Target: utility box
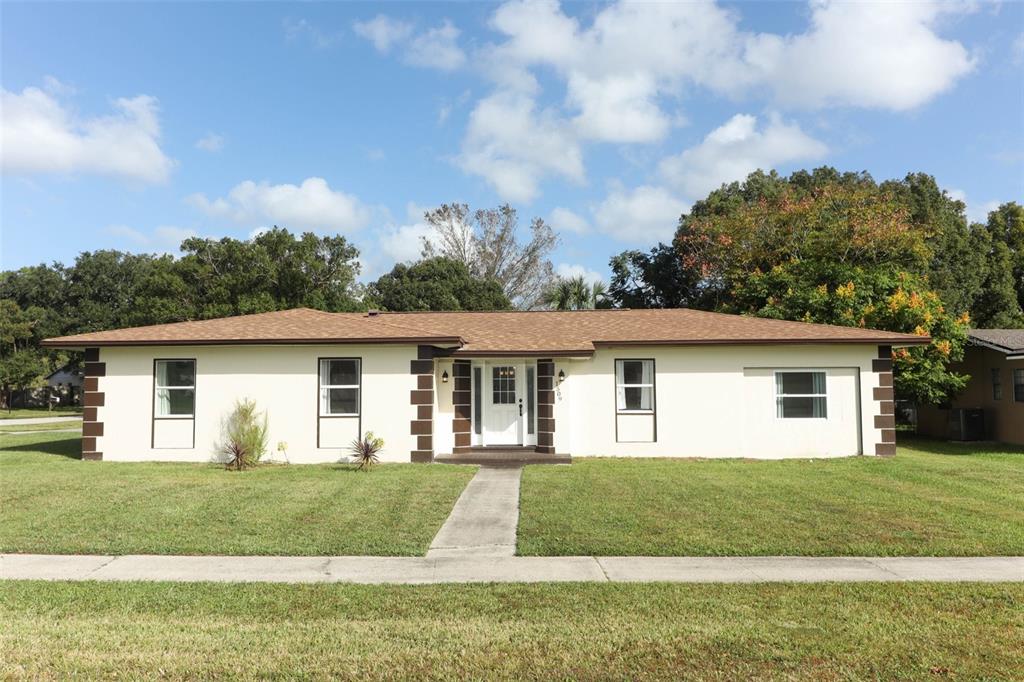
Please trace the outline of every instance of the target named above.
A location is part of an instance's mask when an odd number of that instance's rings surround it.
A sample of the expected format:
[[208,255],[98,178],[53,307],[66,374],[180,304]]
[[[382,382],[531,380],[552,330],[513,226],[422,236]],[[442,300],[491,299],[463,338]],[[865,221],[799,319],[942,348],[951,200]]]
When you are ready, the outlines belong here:
[[956,441],[979,441],[986,439],[985,420],[985,414],[983,409],[977,408],[955,408],[950,410],[948,428],[949,439]]

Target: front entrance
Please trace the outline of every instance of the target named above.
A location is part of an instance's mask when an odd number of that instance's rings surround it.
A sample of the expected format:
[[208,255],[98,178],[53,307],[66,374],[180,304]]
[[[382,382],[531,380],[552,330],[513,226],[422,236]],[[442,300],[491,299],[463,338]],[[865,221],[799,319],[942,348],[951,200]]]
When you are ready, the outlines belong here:
[[498,360],[473,363],[473,408],[474,418],[473,441],[475,445],[490,446],[527,446],[536,444],[535,414],[536,396],[536,363]]

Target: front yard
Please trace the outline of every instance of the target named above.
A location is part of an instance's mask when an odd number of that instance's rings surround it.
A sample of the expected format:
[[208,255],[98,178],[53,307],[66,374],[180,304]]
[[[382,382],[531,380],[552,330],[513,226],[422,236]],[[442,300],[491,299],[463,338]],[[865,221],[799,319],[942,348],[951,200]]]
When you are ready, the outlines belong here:
[[367,474],[343,465],[307,466],[267,466],[244,472],[232,472],[215,465],[140,463],[79,462],[80,437],[74,434],[44,433],[0,436],[0,552],[76,554],[98,554],[423,555],[476,468],[404,464],[380,465]]
[[601,584],[377,586],[326,585],[0,582],[0,676],[7,678],[56,678],[268,679],[272,678],[427,679],[1012,679],[1024,668],[1024,584],[617,585]]
[[679,460],[576,459],[570,467],[530,466],[522,479],[518,551],[524,555],[654,555],[658,556],[757,555],[1024,555],[1024,450],[992,445],[958,445],[902,438],[906,441],[893,459],[865,457],[830,460],[755,461],[751,460]]
[[68,416],[80,416],[84,409],[80,407],[60,407],[44,408],[16,408],[11,410],[5,409],[0,409],[0,420],[23,418],[64,417]]

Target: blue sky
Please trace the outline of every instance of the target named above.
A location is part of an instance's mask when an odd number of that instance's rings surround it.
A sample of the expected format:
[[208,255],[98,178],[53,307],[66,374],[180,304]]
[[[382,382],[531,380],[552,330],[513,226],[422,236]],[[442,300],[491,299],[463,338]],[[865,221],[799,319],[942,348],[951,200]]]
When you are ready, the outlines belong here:
[[996,202],[1024,199],[1024,3],[904,3],[574,4],[511,2],[503,4],[2,3],[2,174],[0,264],[5,269],[54,260],[71,262],[79,251],[108,248],[172,253],[184,235],[245,237],[269,225],[344,234],[360,246],[366,279],[418,254],[423,210],[453,200],[484,208],[508,201],[518,209],[524,229],[533,215],[547,219],[562,236],[554,261],[563,274],[583,272],[606,276],[608,257],[626,248],[645,248],[671,236],[679,213],[720,183],[741,178],[756,167],[790,170],[826,164],[889,179],[915,170],[931,173],[979,219]]

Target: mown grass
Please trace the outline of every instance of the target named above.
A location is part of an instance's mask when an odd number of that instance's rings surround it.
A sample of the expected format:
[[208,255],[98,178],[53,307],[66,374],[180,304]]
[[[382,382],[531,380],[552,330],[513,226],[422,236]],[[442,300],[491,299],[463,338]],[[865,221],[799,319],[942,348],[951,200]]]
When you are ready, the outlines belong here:
[[1001,446],[909,440],[894,458],[861,457],[832,460],[682,460],[576,459],[570,467],[528,466],[522,479],[518,553],[526,555],[988,555],[1024,555],[1024,450]]
[[0,422],[0,433],[17,433],[28,432],[51,431],[68,431],[81,430],[81,422],[53,422],[41,424],[33,424],[11,425]]
[[35,418],[72,416],[81,415],[83,410],[81,407],[55,407],[51,409],[44,408],[17,408],[10,410],[4,409],[0,409],[0,420],[20,418]]
[[371,472],[357,472],[347,465],[266,466],[243,472],[228,471],[217,465],[190,464],[79,462],[80,439],[76,434],[47,433],[0,436],[0,551],[21,553],[96,554],[385,555],[423,555],[476,468],[439,465],[390,464],[375,466]]
[[1,582],[0,587],[0,675],[6,678],[115,678],[220,679],[224,678],[463,679],[1012,679],[1024,673],[1024,584],[872,584],[766,585],[592,584],[379,586],[330,585]]

